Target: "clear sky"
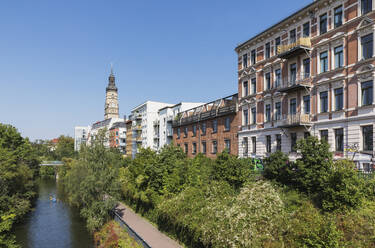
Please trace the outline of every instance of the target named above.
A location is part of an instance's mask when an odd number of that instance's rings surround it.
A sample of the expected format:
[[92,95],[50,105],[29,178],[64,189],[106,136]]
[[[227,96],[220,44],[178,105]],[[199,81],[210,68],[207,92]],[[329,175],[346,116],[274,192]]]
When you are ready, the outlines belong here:
[[110,63],[113,63],[119,95],[120,115],[128,115],[132,108],[147,100],[174,103],[183,101],[208,102],[237,92],[237,84],[236,71],[237,57],[234,49],[236,45],[248,39],[314,0],[238,0],[234,1],[204,0],[132,0],[6,0],[0,2],[0,122],[14,125],[26,136],[33,140],[38,138],[47,139],[56,137],[61,134],[73,136],[74,126],[82,125],[86,126],[104,118],[105,89],[110,69]]

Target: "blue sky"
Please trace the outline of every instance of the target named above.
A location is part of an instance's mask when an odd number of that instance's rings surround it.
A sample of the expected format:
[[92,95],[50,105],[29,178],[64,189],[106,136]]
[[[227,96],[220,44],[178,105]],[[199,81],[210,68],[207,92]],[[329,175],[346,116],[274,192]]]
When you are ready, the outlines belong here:
[[66,0],[62,1],[40,0],[0,1],[0,29],[2,33],[0,41],[0,122],[14,125],[26,136],[33,140],[38,138],[49,139],[63,134],[72,136],[76,125],[88,125],[103,118],[104,110],[105,88],[112,61],[119,93],[120,115],[127,115],[133,107],[147,100],[175,103],[182,101],[206,102],[235,93],[237,89],[236,68],[237,58],[234,49],[236,45],[248,39],[297,10],[312,2],[312,0],[273,0],[269,1],[243,0],[232,1],[196,0],[161,0],[157,1],[133,0]]

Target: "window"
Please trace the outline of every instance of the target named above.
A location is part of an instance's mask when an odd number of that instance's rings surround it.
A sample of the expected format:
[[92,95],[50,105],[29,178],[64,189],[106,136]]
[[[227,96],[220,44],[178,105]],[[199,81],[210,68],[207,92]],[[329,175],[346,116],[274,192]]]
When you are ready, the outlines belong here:
[[364,82],[361,84],[362,100],[362,106],[371,105],[373,102],[373,81],[367,81],[369,82]]
[[197,150],[197,145],[194,141],[194,143],[192,143],[192,154],[196,154]]
[[247,126],[249,124],[248,119],[248,111],[249,110],[245,109],[243,111],[243,118],[244,122],[243,120],[243,125]]
[[217,141],[212,141],[212,153],[215,154],[217,153]]
[[361,11],[362,15],[363,15],[371,11],[372,11],[372,0],[361,0]]
[[277,120],[281,120],[281,102],[277,102],[276,104],[275,102],[275,107],[276,117],[275,115],[276,119]]
[[364,36],[361,38],[362,52],[362,58],[365,59],[371,58],[373,55],[373,35],[371,32],[371,34]]
[[207,151],[206,148],[207,150],[206,143],[204,140],[202,143],[202,153],[205,154],[207,153]]
[[197,128],[196,125],[193,125],[193,137],[196,136],[196,132]]
[[320,73],[327,72],[328,70],[328,52],[326,51],[321,53],[320,54]]
[[304,139],[308,139],[306,138],[310,137],[310,132],[304,132]]
[[328,142],[328,130],[321,130],[320,133],[320,137],[322,141]]
[[252,120],[251,124],[256,124],[256,107],[253,107],[251,110],[251,116]]
[[177,139],[180,139],[180,130],[181,132],[180,128],[177,128]]
[[344,150],[344,143],[343,145],[344,140],[344,136],[343,129],[341,128],[339,129],[335,129],[335,148],[337,152],[343,152]]
[[278,54],[278,48],[281,44],[281,38],[279,37],[278,36],[275,40],[275,54]]
[[116,136],[120,135],[119,134],[118,130],[117,132],[116,130]]
[[281,134],[276,134],[276,149],[277,151],[281,151],[281,145],[282,143]]
[[334,90],[335,100],[335,111],[338,111],[343,109],[343,88],[339,88]]
[[268,42],[267,44],[266,42],[265,48],[266,46],[265,51],[266,59],[270,58],[270,55],[271,51],[270,42]]
[[298,64],[294,63],[290,65],[290,84],[293,85],[296,83],[297,69],[297,65]]
[[280,86],[281,82],[281,69],[276,69],[275,72],[275,86],[276,88]]
[[252,137],[251,140],[252,138],[252,153],[255,154],[256,154],[256,137]]
[[229,131],[230,129],[230,121],[231,123],[230,117],[226,117],[225,120],[225,127],[224,125],[225,131]]
[[308,22],[304,24],[303,25],[303,37],[309,37],[310,35],[310,23]]
[[256,63],[256,50],[255,49],[251,51],[251,63],[254,64]]
[[186,143],[184,144],[185,152],[187,155],[188,153],[188,144]]
[[251,94],[256,94],[256,78],[252,78],[251,81]]
[[304,72],[303,78],[305,79],[310,77],[310,58],[307,58],[303,60],[303,74]]
[[268,135],[266,137],[266,151],[267,153],[271,153],[271,137],[272,136]]
[[335,67],[335,69],[340,68],[343,66],[343,46],[339,46],[339,47],[334,48]]
[[303,104],[304,114],[310,114],[310,96],[308,95],[304,96],[303,97]]
[[216,133],[217,131],[217,123],[218,125],[217,120],[213,120],[212,123],[212,127],[213,133]]
[[296,98],[292,98],[290,101],[290,113],[291,115],[295,115],[296,113],[297,104],[296,102]]
[[326,13],[320,16],[320,34],[323,34],[327,32],[327,15]]
[[224,141],[225,149],[226,149],[229,154],[230,152],[230,140],[229,139],[225,139]]
[[271,75],[269,72],[265,74],[266,88],[266,90],[270,90],[271,88]]
[[294,152],[296,151],[297,138],[297,134],[295,133],[290,133],[291,141],[291,151]]
[[247,68],[248,66],[247,59],[248,61],[247,54],[244,54],[243,57],[243,68]]
[[265,115],[266,119],[266,122],[270,122],[271,120],[271,106],[272,105],[268,104],[266,106],[266,117]]
[[342,25],[342,23],[343,11],[342,6],[340,6],[334,9],[334,27],[336,28]]
[[374,170],[371,164],[369,163],[363,163],[363,171],[366,173],[373,173]]
[[371,124],[370,126],[366,126],[362,127],[363,147],[363,151],[373,151],[373,127]]
[[204,121],[201,125],[202,135],[206,135],[206,124]]
[[116,144],[119,144],[119,140],[117,138],[116,140]]
[[295,43],[296,41],[296,29],[294,29],[290,31],[290,42],[288,43],[292,44],[290,43]]
[[243,95],[244,97],[248,96],[248,81],[244,81],[246,82],[243,82]]
[[328,92],[326,91],[322,92],[320,92],[320,112],[323,113],[328,112]]
[[185,127],[184,130],[184,137],[187,137],[188,133],[188,127]]
[[243,156],[246,157],[248,156],[248,137],[244,137],[243,140],[242,144],[243,146]]

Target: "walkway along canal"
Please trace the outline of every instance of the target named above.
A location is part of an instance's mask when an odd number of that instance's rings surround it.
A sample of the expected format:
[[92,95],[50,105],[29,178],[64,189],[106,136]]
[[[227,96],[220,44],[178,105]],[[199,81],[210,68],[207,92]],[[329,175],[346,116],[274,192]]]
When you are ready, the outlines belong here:
[[[39,195],[34,207],[35,209],[26,216],[23,222],[16,226],[15,231],[17,241],[22,247],[31,248],[45,248],[49,247],[60,248],[65,248],[74,247],[80,248],[93,247],[93,242],[92,235],[87,231],[84,220],[80,218],[78,209],[71,207],[68,203],[64,201],[64,195],[62,190],[58,188],[58,183],[53,179],[41,179],[39,183]],[[55,202],[50,199],[51,197],[55,197],[57,201]]]

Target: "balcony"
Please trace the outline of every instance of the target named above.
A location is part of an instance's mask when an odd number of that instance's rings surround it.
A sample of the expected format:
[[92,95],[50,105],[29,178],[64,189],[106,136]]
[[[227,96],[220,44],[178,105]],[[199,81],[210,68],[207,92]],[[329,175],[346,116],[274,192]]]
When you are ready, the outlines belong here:
[[167,137],[173,137],[173,130],[170,128],[168,128],[166,133],[167,135]]
[[136,137],[135,139],[137,143],[142,143],[142,137]]
[[301,38],[297,40],[296,41],[286,45],[280,45],[278,48],[278,57],[284,59],[288,59],[292,57],[296,56],[307,51],[310,51],[311,49],[311,42],[310,38],[306,37],[307,38]]
[[290,128],[304,126],[310,126],[312,125],[311,120],[311,118],[309,114],[305,114],[298,113],[294,114],[291,114],[283,115],[283,117],[281,121],[281,124],[277,127],[284,128]]
[[287,93],[295,91],[302,89],[309,89],[312,87],[311,82],[311,78],[310,74],[304,73],[300,73],[292,75],[293,74],[288,77],[283,79],[280,86],[278,86],[278,91]]
[[135,125],[134,127],[133,125],[133,130],[140,131],[142,130],[142,126],[140,125]]
[[141,114],[137,114],[135,117],[136,120],[142,120],[142,115]]
[[159,120],[155,120],[154,122],[153,120],[153,126],[159,126],[160,122]]
[[154,138],[153,136],[154,140],[158,140],[160,137],[159,133],[154,133]]

